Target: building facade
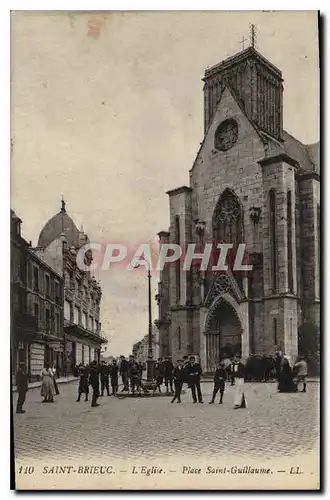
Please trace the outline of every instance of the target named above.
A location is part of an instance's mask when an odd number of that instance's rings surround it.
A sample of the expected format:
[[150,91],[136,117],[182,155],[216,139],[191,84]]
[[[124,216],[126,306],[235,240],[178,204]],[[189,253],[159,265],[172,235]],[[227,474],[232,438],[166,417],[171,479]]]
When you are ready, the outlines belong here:
[[40,375],[45,363],[51,364],[55,361],[60,373],[62,373],[64,368],[64,360],[63,349],[61,349],[61,343],[63,339],[63,277],[44,261],[30,248],[28,253],[27,272],[27,310],[28,314],[34,316],[36,323],[36,329],[33,340],[28,347],[28,363],[29,371],[32,380],[36,379]]
[[[136,360],[142,363],[146,363],[148,358],[148,335],[145,335],[142,339],[134,344],[132,349],[132,353],[135,357]],[[157,339],[158,335],[158,331],[155,327],[152,337],[153,359],[158,359],[159,355],[159,343]]]
[[188,271],[183,270],[182,261],[168,266],[161,272],[159,290],[159,317],[157,323],[159,329],[161,356],[171,354],[174,359],[185,354],[199,353],[205,371],[213,371],[218,360],[225,351],[229,355],[239,352],[244,359],[251,353],[274,353],[278,348],[295,358],[298,351],[298,326],[307,321],[319,325],[320,279],[320,195],[319,144],[305,145],[283,130],[283,81],[281,71],[252,47],[245,50],[206,70],[204,78],[204,138],[189,174],[189,185],[169,191],[170,229],[159,233],[160,244],[175,243],[185,248],[188,243],[195,243],[203,252],[209,242],[215,247],[219,242],[232,244],[234,249],[244,243],[252,271],[242,274],[230,270],[220,275],[194,266]]
[[95,360],[100,361],[101,346],[108,341],[101,332],[100,307],[102,292],[99,284],[89,271],[82,271],[77,264],[77,253],[82,246],[89,242],[88,237],[81,228],[80,232],[71,217],[67,213],[64,200],[62,200],[61,210],[46,223],[39,236],[38,245],[34,250],[38,257],[46,262],[59,272],[64,277],[63,296],[63,339],[60,347],[64,354],[65,373],[71,373],[76,365],[81,363],[85,364]]
[[24,363],[31,381],[36,380],[39,376],[45,362],[51,363],[55,360],[61,372],[63,365],[63,353],[60,349],[60,344],[63,337],[63,277],[36,255],[30,244],[21,237],[21,221],[12,210],[11,212],[11,317],[12,373],[15,377],[18,364]]
[[29,244],[21,235],[21,225],[22,221],[12,209],[10,212],[10,229],[11,257],[10,286],[11,298],[10,303],[11,313],[10,317],[11,325],[11,372],[14,379],[19,362],[28,365],[28,346],[34,336],[36,329],[36,321],[33,315],[27,315],[27,256],[29,248]]

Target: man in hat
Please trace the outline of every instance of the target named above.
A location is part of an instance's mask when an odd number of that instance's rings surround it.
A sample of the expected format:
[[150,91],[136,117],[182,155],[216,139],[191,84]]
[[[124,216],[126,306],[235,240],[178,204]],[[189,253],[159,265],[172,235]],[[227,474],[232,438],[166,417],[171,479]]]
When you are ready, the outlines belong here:
[[173,392],[173,369],[174,369],[171,357],[169,356],[165,358],[164,365],[164,376],[165,380],[166,392],[167,394],[169,391],[169,387],[168,387],[170,384],[170,390],[172,394]]
[[245,368],[243,363],[242,363],[238,354],[236,354],[233,360],[232,369],[232,374],[235,380],[235,385],[236,387],[234,401],[234,409],[242,408],[246,408],[247,406],[244,393],[244,384]]
[[213,404],[218,391],[220,391],[220,398],[219,403],[222,404],[223,402],[223,396],[225,388],[225,382],[227,374],[226,371],[224,362],[222,360],[219,365],[215,372],[214,379],[214,385],[212,398],[209,404]]
[[105,361],[103,361],[102,360],[100,369],[101,389],[101,397],[103,397],[104,393],[104,389],[106,389],[108,397],[109,395],[110,397],[109,382],[109,367]]
[[122,354],[120,357],[120,367],[119,371],[122,379],[123,387],[122,391],[121,392],[130,390],[129,389],[129,375],[128,377],[129,366],[128,362]]
[[20,363],[16,374],[16,383],[18,395],[16,410],[16,413],[20,414],[25,413],[25,410],[23,410],[23,406],[26,398],[26,394],[28,390],[28,376],[26,372],[25,365],[24,363]]
[[181,403],[181,397],[182,385],[183,387],[185,373],[184,372],[183,360],[179,359],[176,366],[173,371],[173,377],[174,381],[175,393],[173,398],[171,402],[172,404],[177,398],[177,403]]
[[110,377],[112,390],[112,394],[114,397],[117,393],[118,389],[118,374],[119,368],[117,362],[118,361],[114,358],[112,362],[112,364],[110,368]]
[[136,390],[137,390],[139,394],[141,392],[140,373],[140,368],[138,362],[134,361],[132,361],[132,363],[130,367],[130,381],[132,394],[135,395]]
[[158,360],[155,364],[154,371],[154,376],[156,383],[156,385],[154,391],[159,390],[160,393],[161,391],[161,386],[163,383],[164,371],[164,367],[162,358],[158,358]]
[[224,352],[222,361],[224,365],[225,369],[227,373],[228,378],[230,377],[231,369],[231,360],[228,355],[227,352]]
[[275,354],[275,363],[276,377],[278,381],[280,377],[280,376],[282,361],[283,358],[282,353],[281,351],[277,350]]
[[94,360],[92,363],[89,375],[89,382],[92,387],[93,391],[91,406],[92,407],[96,407],[100,405],[97,402],[100,393],[99,392],[99,370],[97,365],[97,361]]
[[198,401],[199,403],[203,403],[203,401],[200,384],[200,379],[202,371],[200,364],[196,362],[195,356],[190,356],[189,363],[186,368],[186,372],[188,387],[191,388],[193,403],[197,403],[196,391],[197,391]]

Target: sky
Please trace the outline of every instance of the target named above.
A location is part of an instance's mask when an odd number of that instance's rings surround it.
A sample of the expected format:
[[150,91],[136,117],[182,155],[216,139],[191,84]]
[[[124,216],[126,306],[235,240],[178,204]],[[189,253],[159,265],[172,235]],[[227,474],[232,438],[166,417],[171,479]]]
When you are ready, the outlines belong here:
[[[280,12],[231,12],[219,11],[197,12],[25,12],[12,12],[11,27],[11,134],[13,146],[11,162],[11,206],[23,221],[22,234],[36,246],[40,231],[47,220],[60,210],[61,195],[65,198],[67,211],[80,229],[81,223],[92,242],[127,243],[133,250],[143,243],[158,242],[157,233],[169,227],[168,190],[189,183],[189,172],[203,137],[203,77],[205,69],[242,50],[242,38],[249,38],[249,22],[257,26],[257,49],[282,71],[284,80],[284,128],[303,143],[310,144],[319,140],[319,82],[317,12],[292,11]],[[102,329],[109,341],[108,352],[114,356],[131,353],[132,344],[148,333],[148,293],[145,269],[129,272],[119,266],[95,273],[101,283],[103,294],[101,308]],[[152,299],[157,292],[158,275],[152,275]],[[153,300],[153,319],[157,319],[157,305]]]

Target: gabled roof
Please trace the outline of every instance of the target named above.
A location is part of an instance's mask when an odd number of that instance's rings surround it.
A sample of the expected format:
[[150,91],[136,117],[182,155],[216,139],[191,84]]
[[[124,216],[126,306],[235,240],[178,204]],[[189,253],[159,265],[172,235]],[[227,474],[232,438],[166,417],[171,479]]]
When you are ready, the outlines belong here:
[[[250,124],[254,129],[268,150],[267,156],[279,155],[284,154],[290,157],[294,160],[298,162],[301,170],[307,172],[315,172],[320,173],[320,146],[319,142],[309,145],[305,145],[283,129],[283,141],[280,142],[262,131],[258,127],[249,117],[245,111],[243,103],[235,91],[229,83],[227,83],[220,96],[218,102],[218,107],[225,89],[228,89],[242,112]],[[209,129],[214,121],[212,120],[205,134],[198,151],[190,172],[193,170],[200,152],[203,146]]]
[[[286,153],[294,159],[298,161],[300,166],[302,170],[307,171],[319,171],[319,159],[317,158],[317,166],[316,163],[316,158],[319,155],[319,143],[315,143],[314,145],[310,146],[302,144],[301,142],[285,131],[283,131],[284,148]],[[310,152],[308,148],[312,148]],[[314,152],[315,158],[312,156]]]
[[319,142],[312,145],[305,145],[283,129],[283,139],[282,144],[270,138],[268,140],[269,149],[266,156],[274,156],[284,154],[295,160],[299,165],[300,172],[315,172],[319,173],[320,169],[319,162]]
[[250,124],[254,129],[259,136],[263,143],[267,142],[264,135],[259,129],[250,119],[246,112],[245,113],[244,105],[242,101],[233,87],[227,82],[222,91],[220,95],[217,103],[217,107],[213,116],[212,120],[209,125],[209,126],[204,135],[203,141],[200,143],[200,147],[198,151],[192,166],[190,172],[192,171],[194,167],[199,154],[204,144],[206,137],[211,126],[212,126],[217,109],[220,104],[223,95],[226,89],[228,89],[232,96],[235,101],[246,118]]
[[311,160],[315,166],[315,171],[319,173],[320,173],[320,143],[318,142],[313,144],[305,146],[306,149]]

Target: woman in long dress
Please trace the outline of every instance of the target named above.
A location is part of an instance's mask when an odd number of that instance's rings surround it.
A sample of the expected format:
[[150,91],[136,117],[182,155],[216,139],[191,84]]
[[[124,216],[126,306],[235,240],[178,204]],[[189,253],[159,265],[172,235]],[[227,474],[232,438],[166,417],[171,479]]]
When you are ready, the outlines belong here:
[[288,357],[284,357],[280,371],[279,377],[278,390],[280,392],[296,392],[296,387],[293,380],[293,376],[292,369],[290,365],[289,359]]
[[41,373],[42,382],[41,389],[41,396],[44,398],[42,402],[53,402],[54,400],[54,396],[55,392],[53,380],[53,373],[48,363],[46,363]]

